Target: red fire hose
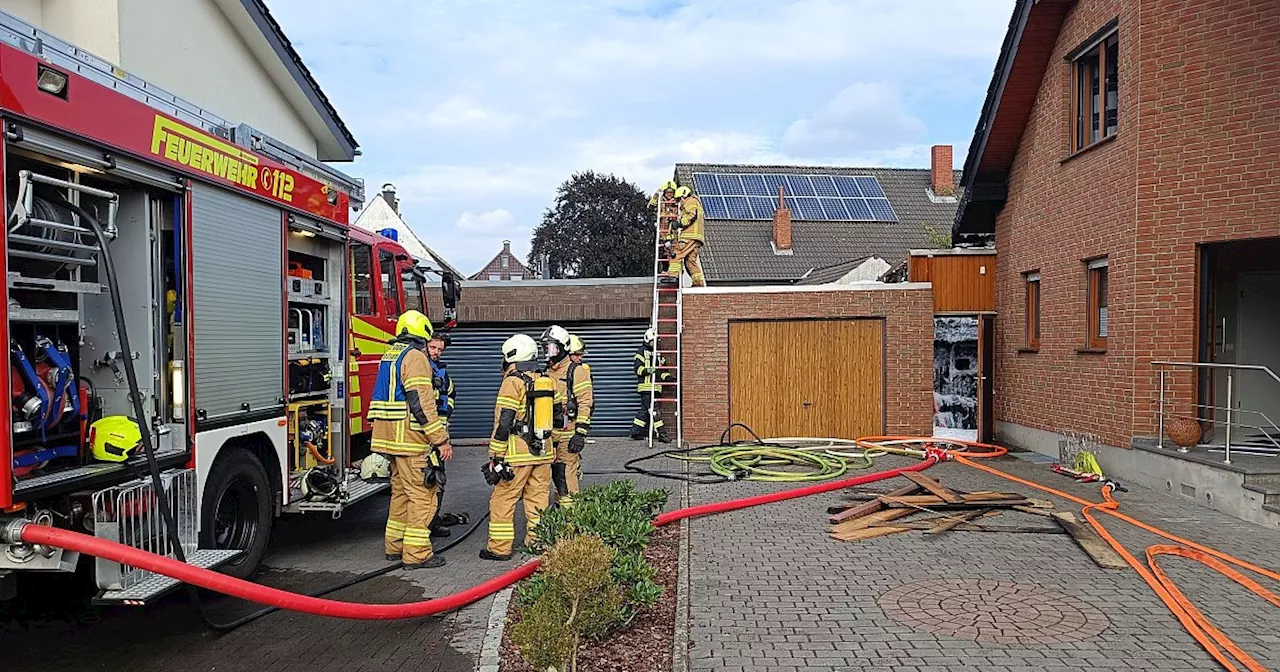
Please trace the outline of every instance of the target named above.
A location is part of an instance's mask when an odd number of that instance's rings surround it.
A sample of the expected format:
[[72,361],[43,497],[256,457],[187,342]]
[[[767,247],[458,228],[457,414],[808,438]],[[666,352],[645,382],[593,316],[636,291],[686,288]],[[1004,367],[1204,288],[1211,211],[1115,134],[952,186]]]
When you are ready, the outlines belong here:
[[[364,604],[317,598],[252,583],[114,542],[67,530],[26,523],[17,535],[22,542],[56,547],[79,552],[165,575],[189,584],[265,605],[316,615],[363,620],[385,620],[421,617],[443,613],[466,606],[530,576],[537,570],[540,561],[535,559],[515,569],[460,592],[430,600],[400,604]],[[655,521],[655,525],[666,525],[683,519],[715,514],[818,494],[892,478],[907,472],[921,471],[944,459],[944,453],[930,451],[922,462],[911,466],[862,475],[857,477],[741,499],[690,507],[662,514]]]

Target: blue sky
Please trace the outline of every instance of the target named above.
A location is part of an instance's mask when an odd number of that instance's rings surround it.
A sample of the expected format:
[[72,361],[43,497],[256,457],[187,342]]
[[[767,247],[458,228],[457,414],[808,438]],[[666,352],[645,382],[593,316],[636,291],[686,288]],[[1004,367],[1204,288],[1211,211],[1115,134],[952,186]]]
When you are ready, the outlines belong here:
[[455,0],[363,0],[354,14],[349,0],[272,0],[271,9],[359,141],[364,155],[340,169],[365,179],[370,198],[385,181],[396,184],[405,218],[427,243],[466,273],[476,272],[508,238],[521,256],[527,255],[530,232],[553,199],[555,187],[576,170],[620,174],[650,192],[680,161],[926,167],[931,144],[954,144],[957,166],[963,161],[1014,0]]

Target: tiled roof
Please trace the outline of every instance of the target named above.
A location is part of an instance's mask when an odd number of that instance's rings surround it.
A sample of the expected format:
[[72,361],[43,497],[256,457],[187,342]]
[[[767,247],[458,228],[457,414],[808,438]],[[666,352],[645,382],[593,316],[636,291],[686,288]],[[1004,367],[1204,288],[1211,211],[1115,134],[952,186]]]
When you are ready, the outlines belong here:
[[801,285],[811,285],[824,284],[837,281],[867,261],[868,258],[861,257],[820,268],[816,268],[795,283]]
[[[949,231],[958,206],[953,199],[938,203],[930,197],[931,170],[926,169],[868,168],[845,167],[676,164],[676,179],[682,184],[693,186],[693,172],[863,175],[877,177],[897,216],[898,222],[840,222],[799,220],[797,212],[792,212],[792,254],[776,254],[772,246],[772,222],[744,220],[706,220],[707,241],[701,257],[708,282],[736,282],[785,283],[796,282],[813,269],[824,269],[875,255],[893,265],[906,258],[910,250],[931,246],[926,224],[942,234]],[[960,172],[955,171],[955,183],[959,184]]]

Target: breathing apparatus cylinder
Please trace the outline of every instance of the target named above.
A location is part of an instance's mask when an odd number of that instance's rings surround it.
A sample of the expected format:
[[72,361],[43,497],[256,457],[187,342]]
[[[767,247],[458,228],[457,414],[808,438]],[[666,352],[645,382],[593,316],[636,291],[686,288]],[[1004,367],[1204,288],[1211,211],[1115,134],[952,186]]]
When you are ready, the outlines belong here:
[[533,431],[538,439],[544,441],[551,436],[554,415],[553,408],[555,384],[553,379],[547,376],[540,376],[534,380],[533,417]]

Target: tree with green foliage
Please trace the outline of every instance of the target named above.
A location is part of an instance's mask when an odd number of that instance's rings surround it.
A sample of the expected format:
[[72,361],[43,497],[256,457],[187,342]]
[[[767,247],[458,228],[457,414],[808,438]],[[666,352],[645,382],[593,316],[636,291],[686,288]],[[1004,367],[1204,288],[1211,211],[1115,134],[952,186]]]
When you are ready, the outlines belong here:
[[546,261],[552,278],[587,278],[652,276],[656,210],[649,206],[646,194],[634,185],[619,177],[587,171],[574,174],[557,189],[554,205],[545,211],[541,223],[534,229],[529,262],[536,268]]

